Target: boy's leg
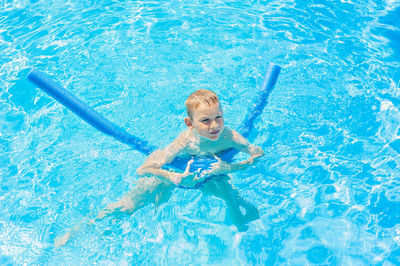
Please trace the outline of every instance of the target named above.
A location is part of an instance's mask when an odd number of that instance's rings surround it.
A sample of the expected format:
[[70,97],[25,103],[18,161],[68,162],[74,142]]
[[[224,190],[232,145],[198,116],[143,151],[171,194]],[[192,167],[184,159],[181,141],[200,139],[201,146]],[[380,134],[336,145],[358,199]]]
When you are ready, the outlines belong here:
[[150,177],[146,178],[140,178],[137,182],[136,186],[123,197],[123,198],[116,202],[108,204],[105,209],[99,212],[94,221],[99,220],[111,215],[118,213],[124,213],[131,214],[143,207],[147,206],[149,204],[154,203],[156,207],[162,203],[167,201],[171,195],[175,187],[172,185],[163,181],[156,177]]
[[64,246],[70,239],[74,235],[81,230],[83,226],[88,224],[90,225],[99,220],[117,213],[126,213],[131,214],[141,208],[151,203],[155,203],[156,207],[162,203],[167,201],[174,190],[175,186],[167,183],[155,177],[150,177],[148,178],[140,178],[137,182],[136,186],[130,191],[120,200],[110,204],[93,219],[88,222],[85,220],[76,226],[72,228],[62,236],[55,239],[55,246],[57,247]]
[[[255,220],[259,218],[259,214],[257,209],[255,206],[241,198],[238,191],[229,183],[229,176],[225,175],[221,175],[213,177],[210,181],[203,184],[203,185],[200,189],[204,194],[211,195],[215,196],[224,200],[227,205],[227,212],[228,214],[239,231],[243,231],[247,229],[246,223]],[[242,213],[241,207],[244,211]]]

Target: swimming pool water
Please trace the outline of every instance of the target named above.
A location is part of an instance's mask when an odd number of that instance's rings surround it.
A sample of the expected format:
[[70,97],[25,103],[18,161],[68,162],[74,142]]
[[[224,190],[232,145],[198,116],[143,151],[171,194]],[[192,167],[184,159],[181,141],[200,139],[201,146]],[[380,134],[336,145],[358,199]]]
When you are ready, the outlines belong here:
[[[0,264],[161,264],[274,265],[400,265],[400,88],[400,30],[399,26],[400,2],[391,0],[359,1],[199,1],[24,1],[0,1],[0,180]],[[170,200],[155,212],[152,205],[130,216],[105,220],[83,230],[62,249],[53,248],[54,238],[124,195],[137,179],[135,170],[146,159],[143,155],[96,131],[27,81],[26,76],[32,66],[47,73],[112,121],[157,146],[165,146],[183,129],[184,101],[192,91],[202,88],[212,89],[220,95],[224,107],[226,124],[233,129],[238,127],[270,61],[282,65],[282,71],[267,107],[257,122],[251,139],[267,153],[257,165],[232,175],[232,182],[243,197],[257,207],[261,217],[241,233],[225,219],[226,205],[219,199],[202,195],[199,191],[177,189]]]

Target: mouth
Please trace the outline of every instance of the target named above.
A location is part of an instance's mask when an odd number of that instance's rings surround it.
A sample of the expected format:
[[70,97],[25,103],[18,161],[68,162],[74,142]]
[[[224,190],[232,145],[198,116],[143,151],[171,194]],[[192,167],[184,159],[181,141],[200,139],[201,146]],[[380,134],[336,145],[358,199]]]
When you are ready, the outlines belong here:
[[220,131],[214,131],[210,132],[211,135],[215,135],[219,134]]

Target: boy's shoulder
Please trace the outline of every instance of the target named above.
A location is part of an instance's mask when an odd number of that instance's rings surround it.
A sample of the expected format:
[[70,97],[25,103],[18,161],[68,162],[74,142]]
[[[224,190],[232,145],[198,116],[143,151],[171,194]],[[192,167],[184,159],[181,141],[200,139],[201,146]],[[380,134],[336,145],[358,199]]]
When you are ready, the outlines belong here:
[[240,135],[236,130],[225,127],[220,137],[224,138],[224,139],[233,141],[233,140],[238,137],[236,136],[240,136]]
[[224,138],[225,142],[229,142],[231,146],[238,149],[242,149],[244,147],[248,146],[249,144],[248,140],[235,130],[233,129],[227,129],[223,136],[222,137]]
[[174,146],[178,148],[179,150],[183,149],[192,141],[193,137],[193,132],[189,129],[185,129],[171,142],[169,146]]
[[178,140],[185,141],[185,142],[192,137],[193,133],[192,130],[188,129],[183,130],[176,138],[175,141]]

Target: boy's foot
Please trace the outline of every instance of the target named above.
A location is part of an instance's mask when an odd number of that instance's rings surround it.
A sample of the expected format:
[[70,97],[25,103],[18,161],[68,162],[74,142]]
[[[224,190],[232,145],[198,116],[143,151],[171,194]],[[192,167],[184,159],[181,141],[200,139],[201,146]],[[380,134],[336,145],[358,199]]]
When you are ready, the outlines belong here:
[[235,225],[240,233],[241,232],[248,231],[246,230],[250,227],[246,224],[235,224]]
[[60,237],[56,238],[54,243],[56,248],[63,246],[67,243],[71,236],[72,235],[71,232],[67,232],[67,233]]
[[249,204],[245,207],[245,211],[244,218],[245,223],[248,223],[252,221],[256,220],[260,218],[259,213],[257,208]]

